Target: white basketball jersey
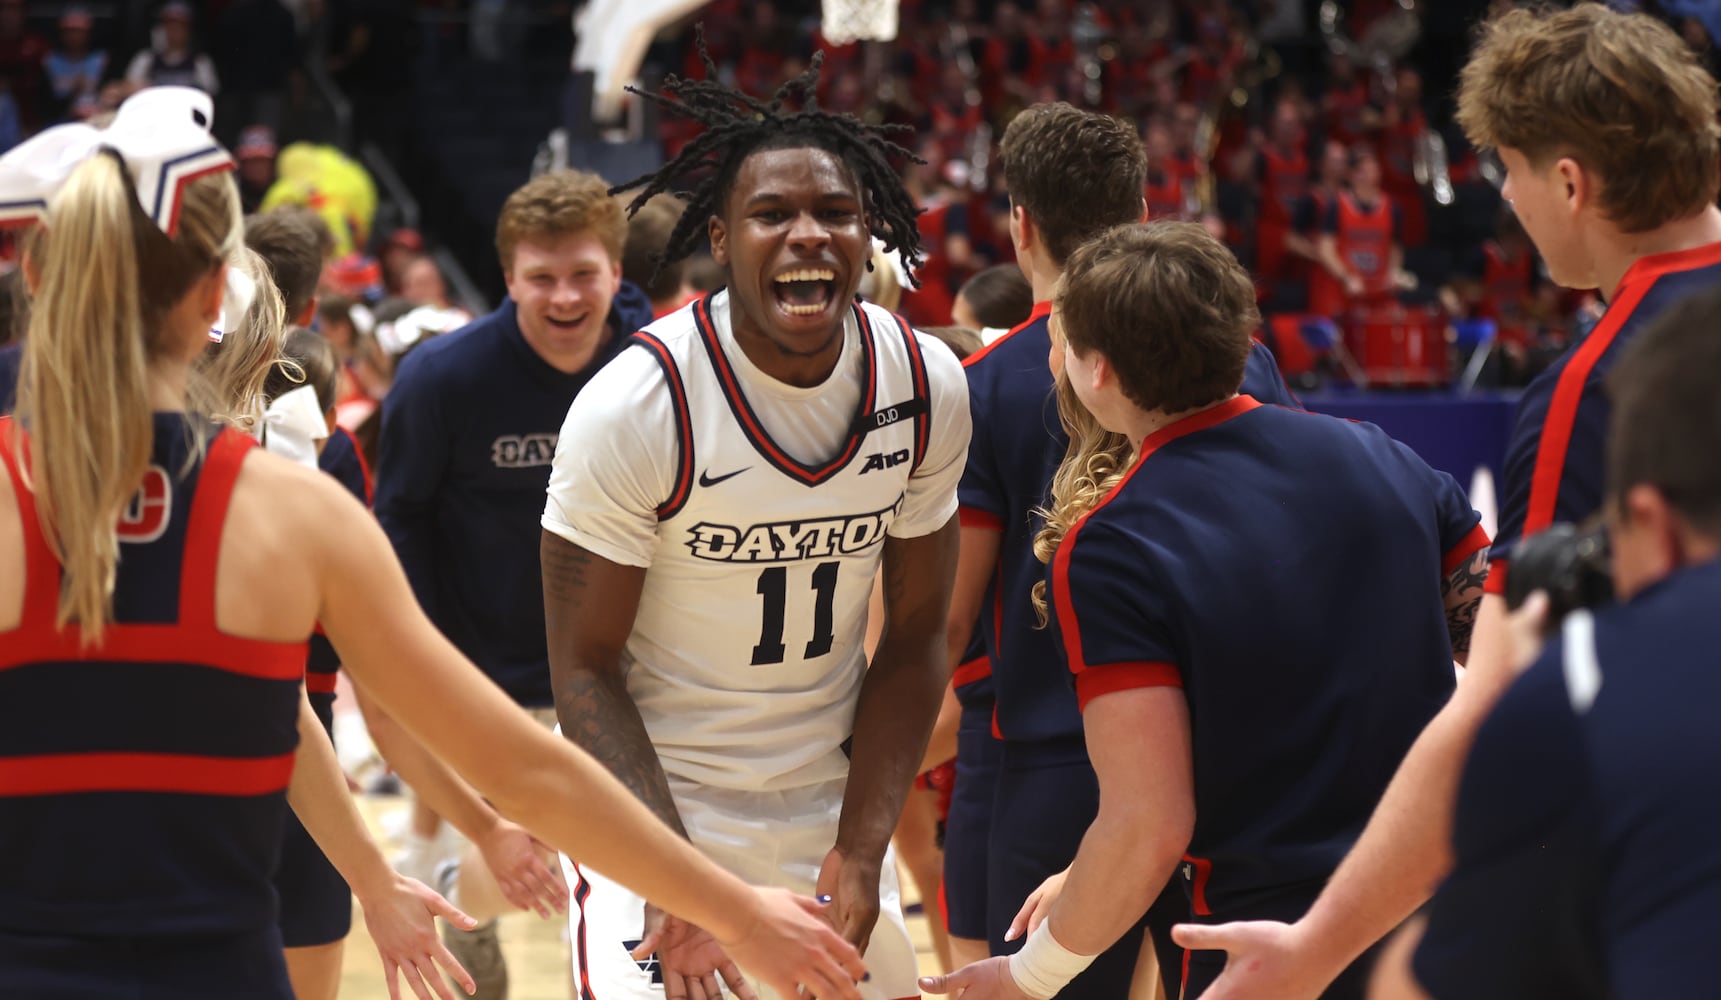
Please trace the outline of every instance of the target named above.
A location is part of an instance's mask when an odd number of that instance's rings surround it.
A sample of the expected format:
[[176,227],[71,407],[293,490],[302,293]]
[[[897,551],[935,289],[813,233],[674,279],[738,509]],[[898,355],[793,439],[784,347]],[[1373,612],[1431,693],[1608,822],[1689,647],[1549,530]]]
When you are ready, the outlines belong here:
[[661,366],[677,410],[679,460],[673,489],[658,511],[658,541],[624,658],[628,687],[668,774],[703,785],[760,790],[797,787],[841,777],[866,662],[863,646],[868,602],[888,531],[902,505],[910,476],[927,450],[930,414],[927,366],[915,334],[887,311],[856,305],[864,385],[848,439],[827,463],[803,465],[772,440],[750,405],[711,320],[709,297],[635,335]]

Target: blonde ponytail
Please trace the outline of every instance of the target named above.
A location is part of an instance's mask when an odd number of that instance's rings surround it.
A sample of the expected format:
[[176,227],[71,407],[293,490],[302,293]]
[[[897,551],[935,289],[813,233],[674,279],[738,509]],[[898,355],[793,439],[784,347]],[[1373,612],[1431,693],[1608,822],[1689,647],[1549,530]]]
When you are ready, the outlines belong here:
[[[1046,522],[1034,538],[1033,549],[1036,559],[1049,564],[1069,530],[1122,480],[1132,460],[1132,449],[1125,435],[1105,430],[1079,400],[1064,373],[1059,373],[1056,382],[1060,419],[1071,441],[1053,480],[1051,506],[1037,511]],[[1043,578],[1032,586],[1032,599],[1040,627],[1045,627],[1049,620],[1047,583]]]
[[78,621],[87,642],[96,643],[108,618],[118,560],[118,545],[114,527],[143,477],[151,453],[152,427],[136,233],[137,204],[121,164],[111,155],[96,155],[75,170],[55,199],[47,238],[37,241],[39,285],[35,296],[20,379],[18,413],[32,438],[31,469],[41,529],[60,556],[63,574],[57,625]]
[[153,448],[150,362],[162,345],[171,308],[229,252],[236,241],[237,197],[231,178],[225,174],[202,177],[185,186],[178,237],[168,239],[141,210],[130,178],[120,157],[105,150],[76,167],[54,198],[42,233],[31,244],[31,263],[40,280],[33,299],[18,392],[17,417],[30,438],[28,483],[36,495],[40,527],[62,564],[62,582],[56,625],[78,624],[85,645],[98,644],[109,620],[119,557],[116,525],[142,482]]

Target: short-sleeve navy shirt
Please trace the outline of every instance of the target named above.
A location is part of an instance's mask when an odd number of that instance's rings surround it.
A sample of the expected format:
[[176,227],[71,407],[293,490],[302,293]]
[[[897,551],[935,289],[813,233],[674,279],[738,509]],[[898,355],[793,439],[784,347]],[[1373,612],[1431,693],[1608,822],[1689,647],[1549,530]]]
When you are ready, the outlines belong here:
[[1194,875],[1194,913],[1222,917],[1253,894],[1323,881],[1349,850],[1412,742],[1450,696],[1455,676],[1441,584],[1449,571],[1488,544],[1478,516],[1455,481],[1373,426],[1272,406],[1240,396],[1164,428],[1144,441],[1137,461],[1118,486],[1074,525],[1057,550],[1048,574],[1057,630],[1083,706],[1114,691],[1151,686],[1182,686],[1190,711],[1197,821],[1188,852]]
[[1558,522],[1580,522],[1600,510],[1603,498],[1604,445],[1610,411],[1604,379],[1633,337],[1668,307],[1697,292],[1721,285],[1721,242],[1690,250],[1642,257],[1625,273],[1598,325],[1530,384],[1520,400],[1499,490],[1500,511],[1487,588],[1490,593],[1504,594],[1506,566],[1521,539]]
[[[995,733],[1011,742],[1081,739],[1080,712],[1055,642],[1047,629],[1041,629],[1031,599],[1032,586],[1044,578],[1045,566],[1032,554],[1033,539],[1045,522],[1035,511],[1047,505],[1052,478],[1069,444],[1057,411],[1054,377],[1049,367],[1051,303],[1038,303],[1027,321],[966,360],[973,427],[969,456],[959,490],[963,526],[996,529],[1002,534],[994,597],[983,606],[979,628],[987,641],[997,702]],[[1269,350],[1257,341],[1248,360],[1241,390],[1264,402],[1297,406]]]

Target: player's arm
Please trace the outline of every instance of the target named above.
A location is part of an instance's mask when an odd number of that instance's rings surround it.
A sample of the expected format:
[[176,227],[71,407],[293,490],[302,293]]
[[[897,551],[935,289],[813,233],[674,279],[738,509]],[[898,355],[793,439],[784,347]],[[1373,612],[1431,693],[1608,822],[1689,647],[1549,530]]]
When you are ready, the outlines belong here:
[[1484,596],[1483,590],[1488,571],[1488,547],[1484,545],[1466,557],[1461,557],[1458,565],[1449,572],[1442,582],[1442,598],[1446,614],[1453,659],[1462,666],[1468,662],[1478,612]]
[[958,486],[969,450],[972,420],[966,374],[948,348],[930,338],[919,336],[930,389],[930,439],[919,466],[909,480],[898,515],[883,546],[885,628],[861,686],[853,731],[850,771],[838,826],[837,842],[823,864],[817,884],[821,893],[833,896],[837,922],[845,937],[863,949],[878,915],[878,880],[883,857],[927,744],[931,726],[951,672],[946,632],[959,547]]
[[1055,996],[1098,955],[1130,929],[1163,889],[1192,837],[1195,813],[1190,720],[1175,651],[1162,624],[1171,612],[1163,597],[1146,586],[1137,557],[1122,540],[1090,521],[1080,539],[1067,538],[1051,583],[1053,612],[1070,656],[1089,754],[1099,783],[1100,805],[1043,923],[1037,920],[1028,942],[1004,971],[995,958],[945,978],[934,991],[989,997]]
[[667,778],[621,670],[622,651],[633,627],[646,569],[612,562],[545,530],[540,547],[550,668],[557,715],[564,736],[594,756],[664,823],[685,837],[686,833],[669,789]]
[[953,516],[941,529],[913,538],[886,537],[883,562],[886,626],[861,688],[853,732],[852,759],[833,856],[821,873],[820,888],[839,898],[838,914],[845,938],[863,947],[878,913],[878,873],[910,786],[918,770],[949,671],[945,633],[959,540],[958,522]]
[[1048,919],[1053,937],[1066,949],[1079,955],[1096,955],[1110,947],[1145,913],[1171,877],[1192,834],[1195,814],[1189,714],[1181,687],[1151,686],[1122,690],[1095,698],[1084,708],[1083,721],[1089,753],[1101,788],[1100,808],[1083,839]]

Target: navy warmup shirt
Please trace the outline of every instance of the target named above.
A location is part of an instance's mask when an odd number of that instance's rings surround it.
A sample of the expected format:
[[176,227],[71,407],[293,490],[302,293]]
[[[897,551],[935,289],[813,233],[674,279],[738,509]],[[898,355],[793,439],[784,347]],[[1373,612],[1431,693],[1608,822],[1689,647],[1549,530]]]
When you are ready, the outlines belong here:
[[1293,887],[1315,894],[1354,842],[1410,745],[1452,692],[1455,679],[1441,585],[1449,571],[1488,543],[1478,517],[1456,483],[1374,426],[1271,406],[1242,395],[1150,435],[1124,480],[1070,530],[1049,570],[1056,623],[1082,706],[1109,692],[1145,686],[1181,686],[1189,703],[1197,820],[1189,849],[1195,915],[1227,916],[1227,906],[1245,906],[1262,894]]
[[[973,431],[968,460],[959,489],[962,525],[994,528],[1002,533],[994,598],[982,607],[981,630],[989,645],[997,704],[994,733],[1010,741],[1040,741],[1081,737],[1081,717],[1067,677],[1060,668],[1057,648],[1048,630],[1039,629],[1031,600],[1032,586],[1044,577],[1045,567],[1033,556],[1032,543],[1044,520],[1032,512],[1048,503],[1050,483],[1069,443],[1058,416],[1054,379],[1049,367],[1051,303],[1038,303],[1027,321],[964,361],[969,380]],[[1257,342],[1247,364],[1242,391],[1264,402],[1296,406],[1269,349]]]
[[1461,782],[1454,829],[1455,869],[1435,896],[1414,968],[1425,989],[1439,1000],[1546,1000],[1708,998],[1721,996],[1721,618],[1721,561],[1710,561],[1661,581],[1626,603],[1575,618],[1506,693],[1478,734]]
[[569,375],[552,367],[524,340],[512,300],[457,332],[426,342],[407,356],[384,403],[375,509],[428,616],[455,645],[522,706],[549,707],[553,702],[547,657],[539,556],[541,517],[556,440],[573,399],[595,373],[628,343],[627,336],[651,322],[650,303],[636,287],[624,281],[609,314],[610,340],[584,371]]
[[1633,337],[1665,309],[1689,295],[1721,284],[1721,247],[1721,242],[1686,251],[1642,257],[1625,273],[1598,325],[1528,386],[1520,402],[1504,466],[1497,537],[1491,552],[1487,592],[1504,595],[1507,566],[1518,541],[1557,522],[1580,522],[1601,509],[1603,499],[1604,445],[1610,408],[1605,393],[1605,377]]

